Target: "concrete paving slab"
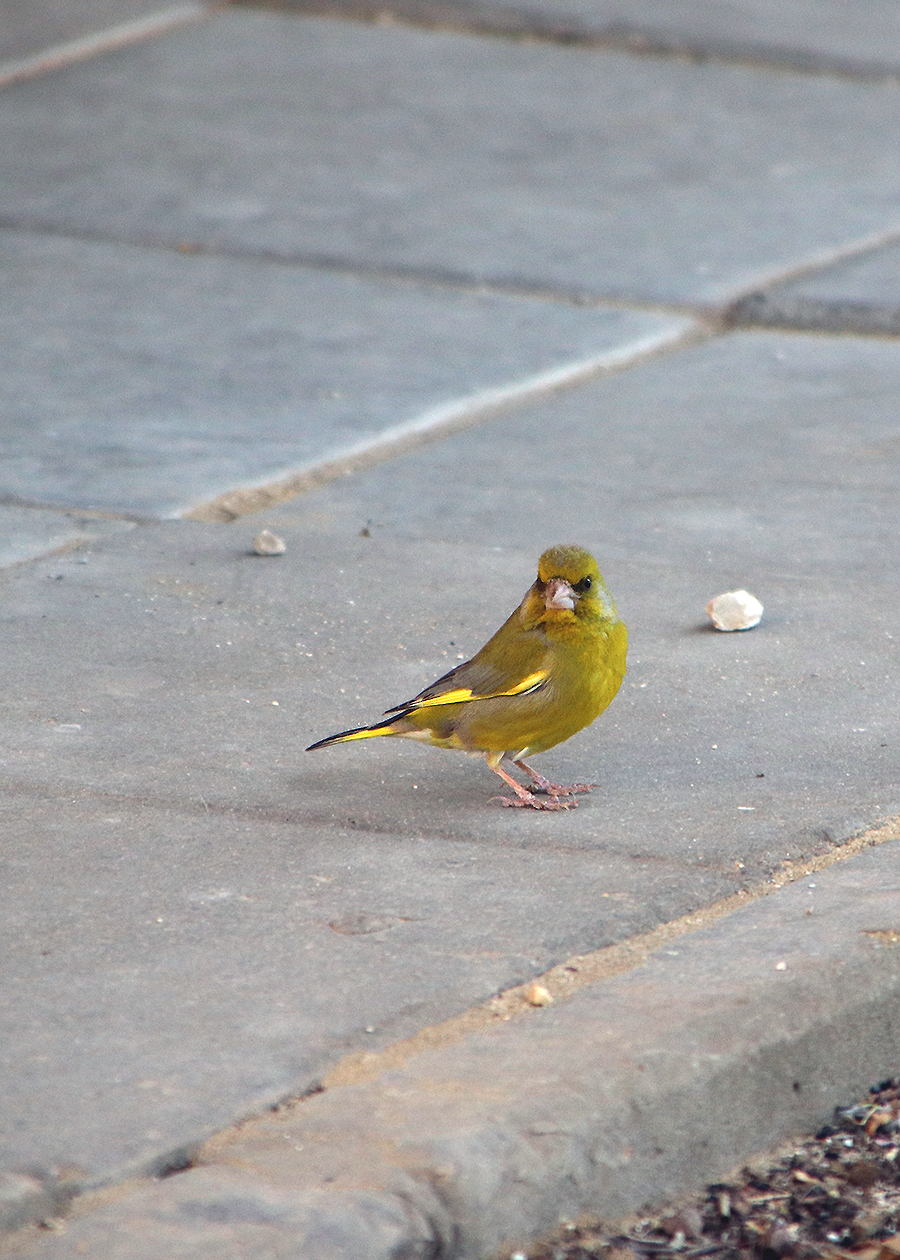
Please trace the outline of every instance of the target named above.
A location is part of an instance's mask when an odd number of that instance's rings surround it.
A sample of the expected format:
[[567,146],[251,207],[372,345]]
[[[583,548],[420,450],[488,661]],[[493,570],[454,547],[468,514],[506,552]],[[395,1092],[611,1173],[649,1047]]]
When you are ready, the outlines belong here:
[[28,4],[17,0],[3,0],[0,10],[0,76],[3,62],[48,50],[57,45],[94,35],[119,25],[156,14],[168,7],[159,0],[29,0]]
[[[75,555],[39,561],[0,573],[4,651],[1,667],[9,907],[0,918],[21,961],[5,995],[28,1071],[6,1072],[7,1164],[62,1165],[88,1183],[173,1158],[216,1125],[310,1084],[342,1050],[383,1044],[567,957],[655,927],[900,811],[896,634],[898,464],[894,410],[900,362],[897,343],[738,333],[525,409],[258,517],[226,527],[183,522],[146,526]],[[522,596],[542,546],[569,536],[595,548],[633,635],[627,685],[599,725],[540,761],[546,773],[598,779],[602,787],[567,816],[523,815],[491,804],[492,776],[474,761],[394,741],[309,755],[299,751],[313,738],[380,713],[476,649]],[[767,604],[759,629],[726,637],[704,626],[703,605],[712,593],[745,584]],[[250,539],[264,523],[285,536],[288,550],[277,559],[250,555]]]
[[[774,847],[807,846],[832,825],[843,835],[897,801],[894,592],[897,584],[898,473],[894,408],[900,359],[896,344],[743,334],[711,343],[508,416],[242,524],[239,532],[203,528],[141,531],[84,565],[56,560],[9,575],[7,636],[43,701],[9,717],[9,772],[56,789],[64,784],[192,802],[197,781],[208,805],[297,811],[286,815],[392,832],[401,828],[459,836],[485,818],[497,837],[546,837],[544,821],[484,810],[485,771],[472,762],[400,743],[377,743],[296,759],[310,739],[376,715],[475,650],[523,594],[539,551],[555,537],[578,537],[596,549],[632,634],[630,674],[615,705],[596,728],[550,754],[555,773],[585,776],[584,759],[602,769],[604,804],[586,801],[578,813],[554,821],[554,836],[635,853],[632,826],[641,826],[643,852],[668,853],[674,841],[692,861],[717,863],[720,843],[736,846],[732,859],[766,862]],[[724,637],[708,628],[702,606],[713,593],[745,584],[767,605],[762,626],[750,633]],[[83,674],[48,675],[46,664],[75,633],[86,638]],[[249,554],[251,536],[266,522],[287,539],[287,556],[265,561]],[[69,723],[83,706],[94,714],[79,738],[60,742],[35,717]],[[204,702],[181,710],[176,733],[168,719],[168,679]],[[543,450],[552,432],[552,468],[566,470],[563,500],[543,459],[515,457]],[[249,740],[261,753],[241,772]],[[110,617],[128,625],[110,636]],[[327,608],[317,593],[327,574]]]
[[721,302],[812,261],[900,229],[900,162],[882,138],[900,123],[900,93],[894,85],[781,74],[718,64],[696,65],[575,48],[275,14],[227,11],[206,22],[34,82],[14,85],[5,99],[0,208],[3,224],[253,254],[583,295],[670,302]]
[[85,517],[76,513],[56,512],[0,505],[0,568],[22,563],[45,555],[89,547],[93,541],[134,528],[130,522]]
[[[99,802],[84,790],[38,796],[6,786],[3,853],[3,1098],[0,1144],[3,1168],[40,1168],[81,1186],[176,1162],[184,1149],[240,1116],[311,1088],[348,1048],[378,1048],[540,971],[599,929],[607,940],[656,920],[651,903],[666,893],[674,872],[648,871],[638,862],[540,846],[517,855],[514,873],[506,847],[486,845],[481,837],[435,844],[425,836],[385,835],[256,817],[249,811],[167,809],[111,796]],[[545,915],[548,894],[556,900],[565,888],[564,904]],[[57,726],[57,740],[77,738],[75,731]],[[692,879],[683,878],[686,905]]]
[[83,7],[76,5],[72,13],[53,15],[63,18],[63,31],[76,31],[75,37],[63,38],[62,42],[53,42],[59,24],[48,18],[49,9],[40,8],[37,14],[14,14],[0,30],[4,51],[0,59],[0,90],[15,83],[55,72],[64,67],[162,34],[185,24],[202,20],[215,4],[215,0],[184,0],[180,4],[161,10],[154,8],[144,12],[137,8],[137,15],[105,26],[101,21],[104,12],[113,12],[103,5]]
[[[249,1171],[220,1168],[193,1171],[189,1178],[175,1178],[165,1194],[137,1192],[120,1205],[121,1211],[100,1212],[89,1224],[80,1221],[69,1238],[69,1224],[53,1221],[67,1236],[50,1245],[49,1254],[116,1258],[161,1257],[171,1260],[297,1260],[301,1257],[364,1260],[425,1260],[434,1255],[435,1218],[443,1215],[436,1199],[428,1217],[402,1197],[363,1189],[356,1194],[303,1193],[293,1186],[275,1186],[268,1177]],[[27,1232],[7,1242],[11,1250],[0,1251],[9,1260],[43,1255],[47,1239]]]
[[[719,337],[518,411],[279,508],[272,520],[281,526],[344,528],[348,535],[367,524],[374,536],[539,548],[552,526],[592,538],[616,593],[620,588],[620,557],[647,568],[646,582],[663,580],[674,562],[683,573],[709,574],[709,582],[820,579],[830,575],[875,582],[892,575],[897,562],[895,501],[900,479],[895,401],[900,382],[900,345],[893,340],[790,335],[760,331]],[[755,632],[713,641],[747,648],[757,639]],[[779,614],[802,615],[802,602],[793,599]],[[682,619],[695,615],[697,604],[676,606]],[[394,491],[401,479],[412,491],[400,501]],[[660,600],[653,616],[660,621],[671,612]],[[452,482],[465,469],[465,497]],[[563,488],[549,476],[550,469],[563,472]],[[514,462],[514,475],[497,476]],[[537,450],[544,458],[524,458]]]
[[734,324],[814,329],[825,331],[900,335],[900,245],[895,244],[872,251],[759,293],[748,295],[735,304],[730,317]]
[[[628,562],[614,550],[611,582],[633,631],[631,671],[622,695],[600,725],[542,759],[548,774],[599,780],[603,790],[563,819],[524,818],[487,803],[498,787],[480,763],[395,741],[304,755],[305,744],[407,698],[481,644],[515,605],[532,579],[537,550],[374,540],[305,528],[288,535],[288,555],[273,561],[247,555],[250,536],[175,528],[165,533],[140,531],[82,564],[64,557],[9,571],[4,599],[9,702],[1,749],[9,779],[26,787],[135,797],[190,811],[237,810],[249,817],[382,834],[424,835],[432,843],[473,838],[501,847],[601,851],[646,864],[684,862],[686,886],[672,876],[671,897],[706,901],[765,871],[781,857],[806,855],[898,810],[894,591],[897,579],[889,561],[879,577],[856,555],[857,575],[819,563],[812,571],[753,569],[770,623],[754,634],[724,637],[703,625],[702,605],[713,591],[746,575],[748,558],[737,551],[710,566],[689,534],[649,566],[640,551]],[[645,913],[665,919],[689,907],[665,896]],[[879,504],[889,517],[873,544],[885,551],[894,510]],[[572,516],[553,523],[560,536],[573,536]],[[835,617],[835,602],[850,600],[854,612]]]
[[[752,333],[716,340],[528,409],[287,506],[272,518],[278,531],[345,530],[348,559],[358,545],[351,536],[365,526],[375,539],[443,539],[473,550],[489,538],[502,554],[537,553],[553,536],[579,538],[594,548],[632,634],[629,673],[621,695],[596,730],[551,753],[560,775],[573,774],[589,747],[602,748],[605,811],[562,823],[615,847],[617,827],[653,819],[670,843],[676,832],[708,856],[736,842],[741,862],[766,833],[781,846],[792,829],[781,809],[790,795],[800,814],[840,817],[839,833],[876,803],[897,800],[897,729],[884,701],[895,685],[897,640],[891,618],[898,581],[900,464],[895,412],[900,353],[897,343]],[[333,695],[345,685],[333,729],[356,725],[380,706],[372,692],[373,665],[339,676],[359,654],[343,634],[332,676]],[[761,626],[749,633],[725,636],[704,627],[703,605],[712,594],[743,586],[767,606]],[[329,750],[327,774],[383,774],[393,748]],[[481,640],[444,617],[447,635],[468,654]],[[405,692],[391,679],[378,690],[385,705],[414,692],[412,677]],[[515,477],[498,484],[494,470],[527,451],[546,455],[516,460]],[[621,744],[622,735],[647,722],[639,753]],[[637,788],[642,799],[638,815],[625,802]],[[694,791],[707,798],[697,813],[688,802]],[[452,488],[464,468],[465,498]],[[741,806],[737,833],[727,812]],[[637,781],[625,767],[640,762]],[[416,652],[407,629],[400,641]]]
[[[27,1170],[56,1195],[179,1163],[191,1146],[243,1115],[308,1091],[348,1049],[376,1050],[542,971],[588,940],[610,941],[656,923],[661,903],[686,908],[730,888],[730,881],[675,861],[656,864],[547,842],[525,846],[498,844],[474,830],[464,839],[366,831],[348,824],[335,827],[271,808],[206,809],[200,783],[192,801],[168,808],[119,793],[94,794],[83,784],[58,792],[31,793],[3,774],[0,943],[5,961],[0,1002],[0,1171]],[[6,1193],[6,1211],[27,1214],[36,1188],[27,1180]],[[57,741],[77,740],[87,730],[87,714],[78,721],[46,724]]]
[[277,7],[301,11],[383,18],[386,13],[421,21],[447,23],[483,31],[543,35],[550,38],[592,40],[637,51],[755,60],[798,69],[861,75],[896,74],[900,68],[900,16],[891,0],[866,0],[854,8],[855,21],[850,21],[843,0],[795,0],[789,7],[772,0],[512,0],[392,0],[386,9],[370,0],[278,0]]
[[487,410],[677,340],[692,328],[690,321],[636,312],[593,309],[278,265],[9,232],[0,234],[0,253],[7,273],[0,297],[0,403],[4,416],[5,451],[0,458],[0,492],[25,502],[97,508],[144,517],[170,516],[226,491],[303,472],[410,433],[473,420]]
[[871,1083],[898,1070],[897,924],[900,919],[900,842],[895,840],[756,902],[654,953],[642,967],[583,990],[567,1003],[532,1012],[459,1043],[427,1051],[363,1084],[334,1088],[214,1142],[200,1154],[201,1166],[138,1190],[71,1223],[63,1234],[23,1239],[22,1256],[157,1260],[172,1256],[353,1258],[383,1260],[400,1255],[475,1260],[521,1245],[588,1209],[610,1220],[719,1180],[737,1163],[790,1134],[816,1128]]
[[[26,959],[10,1013],[31,1054],[29,1073],[7,1073],[10,1163],[78,1164],[86,1181],[162,1160],[234,1115],[311,1084],[339,1050],[402,1035],[567,957],[653,928],[900,811],[896,634],[898,459],[891,437],[900,350],[895,344],[738,334],[552,399],[251,520],[226,527],[183,522],[140,528],[90,551],[9,569],[0,579],[4,626],[2,758],[7,787],[11,906],[2,920]],[[381,712],[477,648],[521,597],[541,545],[568,536],[595,546],[633,635],[630,671],[623,692],[598,726],[540,761],[546,773],[598,779],[602,787],[567,816],[524,815],[492,805],[493,777],[476,762],[397,741],[303,755],[309,740]],[[703,625],[707,597],[746,583],[768,607],[759,629],[725,636]],[[266,522],[286,537],[287,553],[274,559],[250,555],[250,538]],[[69,1011],[87,1052],[72,1056],[72,1027]],[[466,495],[448,491],[466,469]]]

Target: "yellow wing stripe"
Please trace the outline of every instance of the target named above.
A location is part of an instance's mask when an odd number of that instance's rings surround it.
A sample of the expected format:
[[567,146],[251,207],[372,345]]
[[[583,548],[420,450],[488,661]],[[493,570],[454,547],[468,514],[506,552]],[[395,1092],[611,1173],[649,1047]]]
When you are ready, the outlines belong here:
[[414,708],[416,710],[453,704],[468,701],[483,700],[524,695],[539,688],[550,674],[546,669],[531,674],[510,689],[482,695],[465,688],[460,688],[446,692],[440,695],[416,702]]
[[549,676],[550,671],[547,668],[536,672],[528,676],[513,688],[505,692],[498,694],[512,696],[526,694],[537,689]]
[[473,699],[473,692],[469,689],[455,689],[442,694],[436,697],[414,702],[412,706],[415,710],[457,703]]

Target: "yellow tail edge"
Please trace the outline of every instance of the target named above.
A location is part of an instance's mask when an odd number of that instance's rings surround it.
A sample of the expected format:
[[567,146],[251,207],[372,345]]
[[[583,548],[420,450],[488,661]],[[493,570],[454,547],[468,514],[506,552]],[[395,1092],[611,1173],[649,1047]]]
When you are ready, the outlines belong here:
[[374,737],[389,733],[391,723],[371,727],[354,729],[339,733],[316,742],[305,749],[311,751],[330,746],[335,744]]

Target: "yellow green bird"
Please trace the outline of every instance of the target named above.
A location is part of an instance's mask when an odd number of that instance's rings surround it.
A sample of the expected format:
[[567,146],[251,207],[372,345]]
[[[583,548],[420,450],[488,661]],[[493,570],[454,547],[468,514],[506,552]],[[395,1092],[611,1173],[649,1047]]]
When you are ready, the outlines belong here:
[[[522,760],[557,745],[593,722],[609,705],[619,689],[626,667],[627,633],[592,555],[578,545],[557,545],[544,552],[539,561],[537,578],[516,610],[473,658],[459,665],[409,701],[387,710],[382,721],[336,734],[311,745],[307,752],[334,744],[380,736],[404,737],[484,756],[487,765],[515,791],[515,798],[499,797],[505,806],[550,810],[566,809],[578,803],[570,797],[591,791],[592,784],[559,785],[550,782]],[[523,787],[502,765],[508,759],[529,777],[533,790]]]

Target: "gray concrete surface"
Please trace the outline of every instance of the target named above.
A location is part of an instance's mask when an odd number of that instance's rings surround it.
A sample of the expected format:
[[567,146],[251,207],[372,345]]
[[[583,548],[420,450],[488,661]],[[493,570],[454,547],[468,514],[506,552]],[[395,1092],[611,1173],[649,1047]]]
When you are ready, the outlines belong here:
[[64,553],[107,536],[132,529],[131,522],[90,516],[64,510],[54,511],[0,504],[0,568],[22,563],[35,558],[53,553]]
[[563,1006],[534,1011],[458,1044],[426,1051],[366,1083],[335,1088],[252,1124],[199,1154],[199,1166],[143,1189],[73,1222],[62,1236],[30,1240],[20,1254],[54,1258],[90,1255],[115,1260],[162,1260],[169,1257],[350,1257],[366,1260],[443,1255],[482,1260],[590,1210],[611,1219],[644,1206],[648,1180],[672,1197],[722,1177],[746,1154],[813,1125],[880,1074],[895,1071],[900,987],[896,941],[900,910],[900,848],[895,841],[756,902],[652,955],[645,965],[577,994]]
[[160,38],[10,89],[6,104],[0,176],[0,222],[147,244],[198,243],[211,250],[397,271],[570,294],[670,302],[725,301],[802,263],[830,255],[858,239],[900,232],[900,177],[889,137],[900,125],[900,91],[893,85],[643,57],[428,31],[234,10]]
[[166,8],[165,4],[152,0],[27,0],[1,0],[0,5],[0,69],[4,62],[43,52],[57,45],[99,34],[114,26],[145,18]]
[[0,258],[6,265],[6,281],[0,294],[0,396],[7,442],[0,458],[0,492],[21,502],[74,506],[149,518],[171,516],[236,487],[303,472],[404,432],[478,416],[502,391],[510,402],[614,360],[626,362],[691,330],[691,321],[629,311],[588,309],[509,296],[457,291],[303,268],[10,232],[0,234]]
[[0,6],[0,91],[14,84],[57,72],[64,67],[157,37],[186,24],[202,21],[216,6],[215,0],[184,0],[165,10],[151,4],[81,1],[66,5],[51,2],[28,5],[11,0],[4,6]]
[[456,0],[394,0],[387,6],[368,0],[279,0],[279,6],[299,11],[346,14],[381,18],[387,13],[419,21],[458,25],[471,30],[540,35],[555,39],[593,41],[635,51],[753,61],[800,70],[873,77],[896,75],[900,69],[900,15],[891,0],[864,0],[849,10],[844,0],[795,0],[787,6],[772,0]]
[[[800,859],[900,811],[896,624],[898,464],[890,434],[900,358],[894,343],[734,334],[530,407],[282,507],[268,521],[288,543],[277,560],[250,554],[257,518],[226,527],[174,522],[9,571],[4,582],[7,713],[0,745],[12,812],[5,929],[23,964],[7,1010],[10,1041],[28,1073],[8,1072],[7,1131],[3,1140],[15,1166],[75,1164],[88,1184],[160,1164],[233,1116],[309,1088],[349,1045],[401,1036],[579,952],[631,936],[737,890],[789,857]],[[525,591],[541,546],[573,536],[596,548],[632,633],[631,664],[623,694],[598,726],[541,760],[547,772],[601,783],[575,813],[552,819],[499,809],[489,771],[470,760],[396,742],[302,754],[311,739],[376,716],[478,648]],[[764,624],[751,634],[723,636],[703,624],[709,595],[746,583],[768,607]],[[552,432],[553,464],[514,460]],[[517,471],[496,505],[496,471],[505,461]],[[863,417],[854,408],[864,374],[871,403]],[[357,915],[373,916],[375,931],[355,931]]]
[[863,253],[841,263],[747,296],[735,303],[730,316],[734,324],[829,331],[844,331],[874,335],[900,333],[900,246],[891,245]]
[[[569,957],[619,942],[769,878],[786,858],[806,862],[900,812],[897,645],[900,348],[894,339],[733,330],[739,297],[821,285],[827,300],[887,305],[900,169],[888,137],[900,95],[870,67],[818,75],[789,17],[768,26],[804,73],[736,65],[241,10],[6,87],[0,100],[3,393],[0,582],[2,721],[0,1218],[8,1229],[47,1215],[78,1191],[180,1166],[210,1134],[314,1086],[345,1054],[385,1048]],[[350,1179],[328,1190],[250,1126],[235,1164],[207,1147],[207,1167],[119,1191],[56,1238],[27,1228],[1,1243],[7,1254],[286,1256],[413,1254],[479,1255],[519,1227],[525,1236],[600,1191],[586,1165],[606,1169],[604,1212],[677,1191],[685,1164],[699,1177],[894,1070],[896,960],[859,926],[894,929],[895,856],[885,847],[829,875],[830,896],[796,927],[799,886],[695,937],[682,968],[680,951],[517,1024],[417,1059],[389,1081],[326,1091],[301,1109]],[[597,791],[561,817],[501,810],[492,775],[475,761],[389,740],[305,756],[309,740],[378,715],[476,649],[522,597],[543,547],[570,538],[594,548],[632,634],[627,684],[598,726],[540,760],[545,773],[598,780]],[[230,525],[152,520],[276,481],[352,469],[360,448],[384,462]],[[741,584],[767,606],[758,630],[720,636],[704,620],[706,599]],[[635,1100],[652,1084],[662,1103],[613,1130],[604,1079]],[[287,540],[283,557],[251,555],[252,536],[266,524]],[[672,1107],[666,1158],[647,1154],[657,1113]],[[733,32],[766,16],[750,3],[716,11]],[[717,1116],[726,1084],[733,1122],[725,1149]],[[867,58],[859,32],[828,54]],[[382,1138],[399,1152],[400,1173],[377,1163]],[[774,1129],[760,1118],[772,1096],[785,1102]],[[272,1140],[292,1152],[296,1116]],[[621,1064],[630,1047],[648,1071]]]
[[[614,854],[600,858],[587,847],[573,853],[546,839],[412,836],[400,819],[393,835],[345,823],[322,827],[299,806],[284,819],[272,818],[275,809],[220,809],[214,802],[146,803],[84,789],[39,793],[8,783],[4,809],[3,952],[7,968],[2,1015],[3,1153],[6,1168],[41,1168],[81,1187],[176,1163],[182,1151],[239,1117],[311,1088],[350,1047],[377,1049],[531,976],[587,942],[610,941],[656,923],[660,907],[684,909],[729,890],[733,883],[720,872],[695,871],[677,857],[663,864]],[[75,731],[51,727],[57,740],[77,740]],[[548,895],[557,903],[552,917],[545,914]]]

